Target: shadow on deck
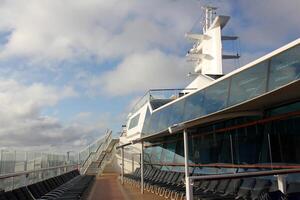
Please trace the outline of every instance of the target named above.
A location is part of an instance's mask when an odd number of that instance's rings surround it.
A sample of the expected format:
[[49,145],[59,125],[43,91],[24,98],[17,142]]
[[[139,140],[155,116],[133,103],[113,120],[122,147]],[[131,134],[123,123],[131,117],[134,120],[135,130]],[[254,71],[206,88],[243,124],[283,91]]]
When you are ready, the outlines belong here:
[[93,185],[87,200],[96,200],[100,199],[115,200],[151,200],[155,199],[158,200],[162,200],[165,199],[156,195],[145,191],[144,194],[141,194],[139,189],[132,187],[127,184],[122,185],[118,179],[118,174],[114,173],[105,173],[98,177],[97,177]]

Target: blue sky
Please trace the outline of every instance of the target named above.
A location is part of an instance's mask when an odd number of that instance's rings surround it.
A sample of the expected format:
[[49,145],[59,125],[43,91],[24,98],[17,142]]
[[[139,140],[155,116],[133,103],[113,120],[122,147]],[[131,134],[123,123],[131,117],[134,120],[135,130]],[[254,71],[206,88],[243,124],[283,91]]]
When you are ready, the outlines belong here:
[[[99,0],[0,0],[0,135],[0,146],[5,147],[17,146],[22,147],[33,147],[45,149],[63,146],[67,149],[81,148],[100,136],[108,129],[118,132],[126,121],[126,117],[131,107],[138,97],[151,88],[169,88],[184,87],[190,80],[185,76],[194,67],[185,61],[184,55],[191,45],[184,38],[184,32],[200,30],[200,25],[197,21],[201,15],[201,6],[206,4],[217,5],[219,14],[228,15],[232,17],[224,32],[239,36],[239,52],[242,56],[241,60],[226,65],[226,71],[230,71],[299,37],[300,28],[298,24],[300,1],[290,0],[288,4],[281,0],[202,1],[190,0],[133,0],[127,1],[113,0],[109,1]],[[226,48],[235,47],[230,44]]]

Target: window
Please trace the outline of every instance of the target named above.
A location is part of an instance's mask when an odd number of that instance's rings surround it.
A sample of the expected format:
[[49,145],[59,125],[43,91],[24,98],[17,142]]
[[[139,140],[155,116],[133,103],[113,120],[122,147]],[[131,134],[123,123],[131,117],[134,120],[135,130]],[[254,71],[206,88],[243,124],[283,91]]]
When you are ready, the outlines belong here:
[[140,114],[137,114],[136,116],[132,118],[129,125],[129,129],[131,129],[137,126],[139,121]]

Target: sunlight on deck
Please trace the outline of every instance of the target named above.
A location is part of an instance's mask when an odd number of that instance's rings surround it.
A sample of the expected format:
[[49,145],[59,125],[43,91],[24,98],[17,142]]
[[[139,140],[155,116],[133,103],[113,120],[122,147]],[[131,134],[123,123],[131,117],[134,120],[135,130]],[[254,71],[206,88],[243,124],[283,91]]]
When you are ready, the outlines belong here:
[[118,174],[114,173],[105,173],[101,176],[96,178],[95,182],[91,190],[89,195],[88,200],[96,200],[100,199],[119,200],[150,200],[154,199],[158,200],[162,200],[165,199],[156,195],[145,191],[143,195],[139,192],[141,191],[135,187],[132,187],[127,184],[121,185],[120,181],[118,179]]

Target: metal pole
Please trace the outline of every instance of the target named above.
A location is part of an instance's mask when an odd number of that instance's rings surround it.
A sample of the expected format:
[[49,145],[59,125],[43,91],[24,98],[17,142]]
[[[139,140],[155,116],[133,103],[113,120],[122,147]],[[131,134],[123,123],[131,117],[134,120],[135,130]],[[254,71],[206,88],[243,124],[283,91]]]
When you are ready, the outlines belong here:
[[145,193],[144,192],[144,144],[145,143],[141,142],[141,194]]
[[270,160],[271,168],[273,171],[273,166],[272,153],[271,142],[270,135],[268,132],[267,137],[268,135],[268,142],[269,152]]
[[184,129],[184,148],[185,164],[185,176],[186,192],[186,200],[192,200],[193,198],[193,188],[190,182],[189,173],[189,168],[188,164],[189,160],[188,151],[188,133],[186,129]]
[[26,150],[25,155],[24,167],[24,171],[27,171],[27,166],[28,160],[27,162],[28,158],[28,153]]
[[124,147],[122,147],[121,150],[121,160],[122,164],[121,175],[121,183],[124,184]]
[[286,194],[286,187],[287,189],[286,184],[286,175],[277,175],[278,188],[282,193]]
[[134,154],[132,154],[132,174],[134,171]]
[[1,150],[1,154],[0,155],[1,155],[0,166],[0,174],[4,173],[3,172],[3,165],[2,167],[3,163],[3,150]]
[[234,154],[233,143],[232,136],[230,133],[229,138],[230,136],[230,141],[231,155],[231,161],[233,165],[234,163]]

